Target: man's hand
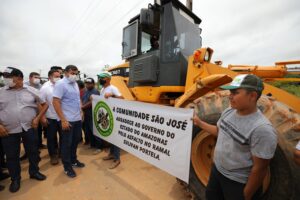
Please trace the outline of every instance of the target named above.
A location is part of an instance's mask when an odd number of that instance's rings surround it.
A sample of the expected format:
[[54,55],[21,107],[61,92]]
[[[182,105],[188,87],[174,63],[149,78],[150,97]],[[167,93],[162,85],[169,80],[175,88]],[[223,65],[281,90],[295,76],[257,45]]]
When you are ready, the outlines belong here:
[[294,151],[294,162],[298,165],[300,166],[300,150],[296,149]]
[[195,125],[199,127],[203,130],[211,134],[216,137],[218,136],[218,127],[216,125],[212,125],[207,123],[206,122],[201,120],[195,113],[193,117],[193,119],[192,117],[194,124]]
[[253,196],[258,189],[262,184],[265,177],[268,171],[268,167],[270,162],[270,159],[265,159],[259,158],[255,156],[252,156],[253,164],[248,180],[243,192],[244,192],[244,196],[245,200],[251,200]]
[[193,119],[192,117],[194,125],[196,125],[200,127],[201,121],[199,117],[195,114],[194,113]]
[[245,196],[248,194],[244,194],[244,200],[251,200],[253,198],[249,196]]
[[111,93],[105,93],[104,96],[106,98],[113,97],[113,94]]
[[46,117],[42,117],[40,121],[42,122],[40,123],[44,126],[42,127],[48,127],[49,124],[48,121]]
[[0,124],[0,137],[4,137],[8,136],[8,132],[4,126]]
[[32,121],[32,128],[37,129],[39,124],[39,120],[36,116]]
[[69,130],[70,130],[71,124],[66,120],[61,120],[62,130],[66,131]]

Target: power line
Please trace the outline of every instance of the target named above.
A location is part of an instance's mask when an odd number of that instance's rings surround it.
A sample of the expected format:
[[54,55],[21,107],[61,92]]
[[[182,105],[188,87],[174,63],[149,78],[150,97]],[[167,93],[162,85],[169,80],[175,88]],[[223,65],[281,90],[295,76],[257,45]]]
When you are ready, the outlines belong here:
[[[58,57],[63,50],[67,45],[76,35],[80,27],[83,23],[97,6],[101,3],[102,3],[103,0],[100,1],[96,0],[91,0],[86,8],[79,18],[80,19],[76,21],[71,29],[71,30],[68,35],[67,35],[62,43],[66,43],[66,45],[64,45],[58,50],[57,50],[55,54],[54,59],[56,61]],[[95,4],[92,8],[92,4],[93,5],[95,1],[97,1],[96,6]]]
[[[112,10],[118,7],[119,6],[120,6],[119,2],[122,0],[118,0],[118,1],[114,3],[110,10],[107,10],[109,11],[103,14],[105,15],[101,15],[105,17],[98,17],[101,19],[97,21],[96,24],[96,25],[91,26],[88,28],[86,29],[89,30],[93,28],[91,27],[98,27],[99,23],[103,21],[108,15],[109,17],[111,12],[112,14]],[[79,41],[75,42],[78,44],[82,43],[83,38],[80,38]],[[94,29],[94,33],[95,31],[97,29]],[[96,35],[98,34],[97,32]],[[64,52],[66,52],[65,50]]]
[[89,43],[86,49],[83,54],[82,54],[77,58],[79,59],[83,57],[93,46],[101,37],[99,36],[101,36],[106,32],[110,30],[111,30],[116,27],[116,25],[120,23],[123,18],[127,17],[128,14],[132,11],[138,6],[143,3],[145,2],[141,1],[143,2],[137,1],[139,2],[135,4],[132,8],[119,18],[107,28],[98,35],[97,36],[96,38]]

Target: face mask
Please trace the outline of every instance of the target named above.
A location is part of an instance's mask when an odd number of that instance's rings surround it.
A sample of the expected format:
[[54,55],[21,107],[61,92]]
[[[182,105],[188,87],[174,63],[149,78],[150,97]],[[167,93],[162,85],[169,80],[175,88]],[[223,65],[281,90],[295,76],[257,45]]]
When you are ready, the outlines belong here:
[[60,80],[62,79],[60,78],[54,78],[52,79],[53,83],[55,83]]
[[105,85],[106,84],[106,80],[102,79],[99,80],[100,85]]
[[70,76],[66,78],[71,82],[75,82],[77,80],[77,76],[75,75],[68,75]]
[[64,76],[62,75],[60,75],[60,77],[62,80]]
[[86,87],[88,91],[89,90],[93,90],[94,88],[94,86],[89,86],[91,87]]
[[15,83],[14,83],[12,78],[4,78],[3,81],[6,86],[11,87],[13,87],[17,84]]
[[38,84],[40,83],[40,79],[36,78],[33,79],[33,84],[37,85]]

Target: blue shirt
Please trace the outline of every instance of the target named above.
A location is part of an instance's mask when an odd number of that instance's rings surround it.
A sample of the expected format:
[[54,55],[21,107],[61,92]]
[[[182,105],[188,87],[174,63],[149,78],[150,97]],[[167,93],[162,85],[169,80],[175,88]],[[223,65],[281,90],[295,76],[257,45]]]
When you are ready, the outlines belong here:
[[64,76],[64,78],[57,82],[54,87],[53,93],[53,97],[59,98],[61,101],[61,105],[62,111],[67,121],[71,122],[80,121],[81,119],[80,110],[80,95],[79,88],[76,82],[71,82],[66,78]]
[[[82,98],[82,103],[84,104],[88,102],[90,98],[90,97],[92,94],[96,95],[100,95],[99,91],[94,88],[91,90],[85,90]],[[85,115],[87,115],[91,117],[92,115],[92,107],[88,107],[90,108],[86,108],[84,111]]]

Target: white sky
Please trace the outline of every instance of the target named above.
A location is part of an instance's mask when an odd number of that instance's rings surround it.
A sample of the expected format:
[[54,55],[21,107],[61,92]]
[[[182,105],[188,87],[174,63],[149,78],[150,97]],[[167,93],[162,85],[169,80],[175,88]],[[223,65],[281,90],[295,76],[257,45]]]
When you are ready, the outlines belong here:
[[[93,76],[100,71],[105,64],[115,65],[122,63],[121,54],[122,29],[132,17],[139,13],[141,8],[146,8],[148,3],[153,3],[153,0],[0,0],[0,71],[7,66],[17,67],[22,70],[26,77],[32,71],[41,72],[44,77],[52,65],[59,65],[63,67],[69,64],[75,64],[83,72]],[[216,0],[205,1],[201,0],[194,0],[193,12],[203,20],[201,24],[203,47],[209,46],[215,50],[213,60],[222,60],[224,65],[233,64],[246,64],[273,65],[275,61],[294,60],[300,60],[300,0],[228,0],[224,1]],[[186,0],[181,0],[184,4]]]

